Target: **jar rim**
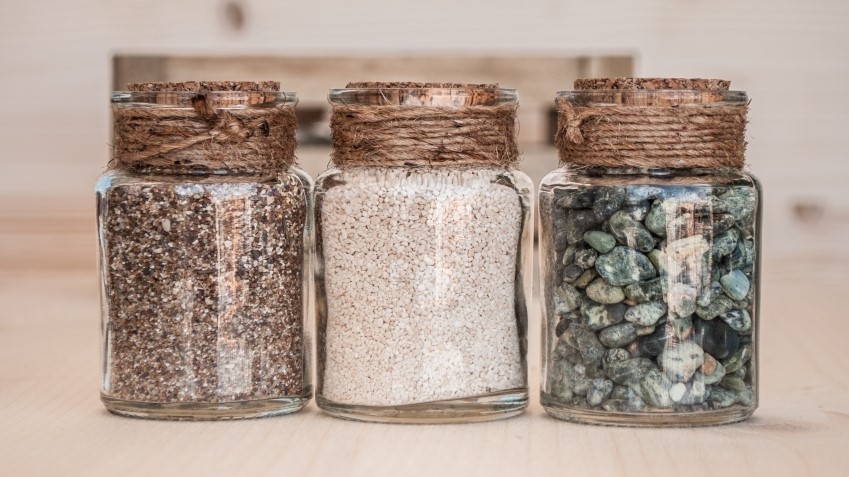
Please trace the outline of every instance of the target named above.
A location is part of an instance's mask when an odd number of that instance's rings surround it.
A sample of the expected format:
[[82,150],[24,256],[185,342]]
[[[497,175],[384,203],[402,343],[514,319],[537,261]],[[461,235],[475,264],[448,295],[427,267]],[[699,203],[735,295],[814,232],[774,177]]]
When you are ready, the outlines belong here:
[[289,106],[294,107],[298,102],[298,97],[296,92],[260,91],[210,91],[201,93],[196,91],[113,91],[110,97],[111,105],[119,107],[142,107],[151,106],[193,108],[193,102],[201,94],[218,107],[225,109],[232,108],[261,107],[282,107]]
[[341,88],[328,90],[328,100],[331,105],[403,106],[444,107],[489,106],[511,105],[518,103],[518,93],[516,89],[510,88],[464,87],[366,87],[362,88]]
[[613,104],[624,104],[649,106],[654,105],[689,104],[715,104],[732,105],[736,104],[745,105],[749,101],[747,92],[738,90],[727,90],[723,91],[707,90],[648,89],[638,90],[616,89],[609,89],[605,90],[571,90],[557,91],[556,100],[563,100],[574,103],[592,103],[596,105]]

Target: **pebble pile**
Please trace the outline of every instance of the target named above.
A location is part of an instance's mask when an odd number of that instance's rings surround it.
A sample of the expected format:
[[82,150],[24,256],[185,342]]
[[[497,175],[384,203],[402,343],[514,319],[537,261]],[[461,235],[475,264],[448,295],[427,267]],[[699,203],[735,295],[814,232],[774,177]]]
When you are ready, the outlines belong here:
[[651,186],[556,188],[541,195],[541,207],[548,216],[553,240],[545,292],[549,346],[546,399],[558,405],[616,412],[697,412],[753,403],[753,331],[756,245],[753,238],[757,201],[755,188],[748,184],[717,187],[701,186]]
[[498,182],[499,170],[486,168],[414,168],[371,167],[346,169],[331,178],[337,183],[317,195],[317,214],[327,312],[320,355],[324,361],[321,397],[338,403],[379,406],[412,404],[479,396],[526,386],[516,304],[518,247],[526,209],[514,187]]

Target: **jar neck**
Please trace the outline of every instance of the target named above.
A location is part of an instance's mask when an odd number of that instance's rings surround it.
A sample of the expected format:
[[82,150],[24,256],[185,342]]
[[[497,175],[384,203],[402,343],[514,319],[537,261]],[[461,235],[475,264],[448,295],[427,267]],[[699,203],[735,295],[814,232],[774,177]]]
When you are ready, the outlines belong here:
[[724,167],[708,168],[702,167],[680,168],[661,168],[639,167],[616,167],[594,166],[574,165],[566,164],[561,166],[570,171],[586,176],[641,176],[659,178],[667,178],[687,176],[706,176],[729,175],[738,175],[742,173],[744,169],[732,167]]
[[260,177],[273,176],[281,172],[287,171],[292,166],[287,166],[280,169],[242,169],[238,168],[210,170],[202,167],[194,168],[147,168],[125,167],[120,166],[112,168],[121,173],[139,176],[164,177],[175,177],[189,179],[199,179],[221,177]]

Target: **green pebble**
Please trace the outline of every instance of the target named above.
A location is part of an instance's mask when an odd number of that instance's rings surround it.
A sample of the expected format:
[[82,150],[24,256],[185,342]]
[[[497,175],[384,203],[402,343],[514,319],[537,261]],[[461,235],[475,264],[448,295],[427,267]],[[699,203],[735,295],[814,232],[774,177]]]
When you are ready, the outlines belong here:
[[605,232],[599,231],[588,231],[583,236],[584,241],[598,252],[604,254],[610,252],[616,245],[616,240],[614,236]]
[[750,286],[750,282],[743,272],[739,270],[733,270],[727,274],[722,276],[719,281],[727,295],[734,300],[742,300],[746,298],[749,292]]
[[666,216],[662,200],[655,200],[644,221],[645,227],[652,232],[659,236],[664,237],[666,236]]
[[739,233],[736,229],[730,229],[716,236],[711,247],[711,255],[715,258],[725,257],[733,252],[738,243]]
[[726,375],[719,384],[722,387],[738,393],[747,389],[746,385],[743,379],[739,377],[735,376],[730,376]]
[[621,323],[601,330],[598,336],[599,341],[605,346],[609,348],[619,348],[627,345],[633,342],[637,338],[636,329],[632,323]]
[[659,249],[654,249],[648,253],[647,256],[661,277],[667,274],[667,257],[666,253]]
[[609,225],[611,232],[619,242],[644,253],[652,250],[655,244],[654,239],[651,234],[643,225],[632,218],[627,211],[621,210],[613,214],[609,220]]
[[584,271],[579,277],[573,284],[576,288],[584,288],[598,275],[594,268],[589,269]]
[[664,295],[662,279],[658,278],[640,282],[626,286],[624,289],[625,294],[628,299],[638,303],[661,299]]
[[595,264],[596,269],[601,277],[605,279],[608,283],[614,286],[624,286],[650,279],[655,277],[657,273],[655,269],[647,257],[641,253],[627,247],[621,246],[617,246],[609,253],[599,256]]
[[696,306],[696,314],[701,318],[705,320],[712,320],[718,316],[729,311],[735,307],[735,303],[729,298],[723,295],[721,295],[712,300],[710,304],[704,307],[700,306]]
[[725,368],[727,374],[733,373],[742,368],[752,357],[752,347],[749,343],[742,346],[732,355],[722,362],[723,367]]

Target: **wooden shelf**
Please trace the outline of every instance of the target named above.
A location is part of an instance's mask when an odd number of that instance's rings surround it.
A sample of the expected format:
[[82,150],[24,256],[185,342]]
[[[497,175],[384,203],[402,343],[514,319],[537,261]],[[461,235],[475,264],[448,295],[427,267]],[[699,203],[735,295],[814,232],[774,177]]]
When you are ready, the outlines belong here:
[[802,279],[771,278],[764,282],[761,347],[761,406],[752,420],[734,425],[696,429],[654,429],[608,428],[563,423],[545,415],[537,401],[538,319],[531,322],[532,404],[526,415],[504,421],[478,424],[417,426],[354,423],[325,416],[312,404],[296,415],[256,420],[200,423],[146,421],[112,416],[99,403],[99,356],[97,276],[92,268],[59,270],[20,270],[0,272],[0,299],[4,305],[0,323],[0,459],[3,475],[105,475],[138,476],[163,475],[350,475],[354,476],[447,475],[638,475],[703,476],[766,475],[844,475],[849,462],[849,355],[846,344],[849,334],[849,322],[843,300],[849,281],[843,278],[821,283]]

